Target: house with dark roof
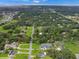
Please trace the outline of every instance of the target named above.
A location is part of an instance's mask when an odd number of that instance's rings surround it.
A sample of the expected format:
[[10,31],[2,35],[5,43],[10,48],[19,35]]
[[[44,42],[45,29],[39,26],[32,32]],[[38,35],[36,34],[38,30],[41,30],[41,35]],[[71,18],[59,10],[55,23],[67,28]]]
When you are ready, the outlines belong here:
[[50,49],[52,46],[52,44],[48,43],[43,43],[45,44],[41,44],[40,48],[43,50]]

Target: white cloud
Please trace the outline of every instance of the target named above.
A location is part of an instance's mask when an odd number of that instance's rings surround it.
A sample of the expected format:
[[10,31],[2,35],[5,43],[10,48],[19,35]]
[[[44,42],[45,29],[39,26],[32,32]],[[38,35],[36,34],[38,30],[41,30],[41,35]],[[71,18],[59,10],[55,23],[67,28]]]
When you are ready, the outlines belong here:
[[49,0],[33,0],[34,4],[35,3],[45,2]]
[[39,0],[33,0],[34,3],[39,3],[41,1]]

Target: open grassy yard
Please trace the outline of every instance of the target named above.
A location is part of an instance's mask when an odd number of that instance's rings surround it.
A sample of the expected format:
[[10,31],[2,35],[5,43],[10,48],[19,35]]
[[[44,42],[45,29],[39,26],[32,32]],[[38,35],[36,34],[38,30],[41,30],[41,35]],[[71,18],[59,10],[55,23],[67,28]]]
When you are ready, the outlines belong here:
[[8,57],[0,57],[0,59],[8,59]]
[[47,56],[45,57],[43,58],[45,59],[53,59],[51,57]]
[[[28,59],[29,46],[29,43],[25,43],[27,44],[20,44],[19,48],[22,48],[22,51],[21,49],[19,50],[16,51],[24,52],[27,54],[16,54],[14,59]],[[73,52],[74,54],[78,54],[79,52],[79,48],[78,50],[79,46],[79,42],[65,42],[65,48],[67,48]],[[40,53],[38,52],[42,51],[38,48],[40,48],[40,45],[38,44],[33,44],[32,48],[35,50],[32,50],[32,55],[33,57],[37,55],[38,54]],[[6,54],[0,54],[0,59],[8,59],[8,55]],[[45,59],[52,59],[48,56],[47,56],[45,57],[43,58]],[[24,50],[23,51],[23,49],[24,49]]]
[[32,27],[27,27],[27,31],[25,32],[27,32],[26,34],[29,38],[31,35],[32,31]]
[[20,44],[19,47],[22,48],[27,48],[25,49],[29,48],[29,44]]
[[[24,48],[28,49],[29,47],[29,43],[25,43],[27,44],[20,44],[19,46],[20,48]],[[33,42],[32,48],[35,49],[39,49],[40,47],[40,45],[38,44],[34,44]]]
[[0,59],[8,59],[8,54],[0,54]]
[[76,42],[67,42],[65,43],[65,47],[72,51],[74,54],[79,54],[79,42],[75,41]]
[[8,54],[0,54],[0,57],[8,57]]
[[17,54],[14,59],[28,59],[28,55],[24,54]]
[[[21,49],[16,50],[23,53],[21,54],[17,54],[15,55],[15,59],[27,59],[28,58],[29,48],[29,43],[25,43],[27,44],[20,44],[19,47]],[[33,44],[32,46],[33,50],[32,51],[32,55],[33,57],[37,55],[38,53],[39,55],[40,49],[39,50],[40,46],[39,44]]]

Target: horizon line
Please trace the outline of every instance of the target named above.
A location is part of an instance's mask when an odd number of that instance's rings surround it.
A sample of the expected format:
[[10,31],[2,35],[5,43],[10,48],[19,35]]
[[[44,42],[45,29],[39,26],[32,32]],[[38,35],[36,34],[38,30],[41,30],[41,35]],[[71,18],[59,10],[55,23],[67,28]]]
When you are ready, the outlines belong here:
[[79,4],[4,4],[6,5],[0,4],[0,8],[2,6],[79,6]]

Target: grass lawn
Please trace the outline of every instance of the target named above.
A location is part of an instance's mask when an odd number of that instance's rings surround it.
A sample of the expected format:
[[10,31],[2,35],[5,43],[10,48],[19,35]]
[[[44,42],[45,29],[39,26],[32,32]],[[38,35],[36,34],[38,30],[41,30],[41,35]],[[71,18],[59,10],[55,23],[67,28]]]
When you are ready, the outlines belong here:
[[0,57],[8,57],[8,54],[0,54]]
[[14,59],[28,59],[28,55],[24,54],[17,54]]
[[[39,44],[33,44],[32,47],[34,50],[32,50],[32,54],[34,55],[39,53],[40,51],[39,46],[40,48]],[[19,47],[23,49],[24,48],[25,49],[29,49],[29,44],[21,44]],[[30,51],[28,50],[19,50],[17,51],[26,52],[26,53]]]
[[39,49],[40,47],[40,45],[38,44],[34,44],[34,42],[32,48],[35,49]]
[[[20,44],[19,48],[20,46],[20,48],[24,48],[28,49],[29,47],[29,43],[25,43],[27,44]],[[32,48],[35,49],[39,49],[40,47],[40,45],[38,44],[34,44],[33,42]]]
[[0,57],[0,59],[8,59],[8,57]]
[[18,50],[18,51],[26,53],[28,53],[28,50]]
[[32,27],[27,27],[27,31],[25,32],[27,32],[26,34],[29,38],[31,35],[32,31]]
[[8,59],[8,54],[0,54],[0,59]]
[[[27,44],[21,44],[20,43],[19,48],[23,48],[22,49],[18,49],[17,51],[25,53],[28,53],[26,54],[17,54],[15,57],[15,59],[27,59],[28,54],[29,50],[29,43],[25,43]],[[35,50],[32,50],[32,55],[34,56],[38,54],[39,54],[40,50],[39,47],[41,46],[38,44],[33,43],[32,48]],[[24,49],[24,50],[23,51],[23,49]],[[27,50],[26,51],[26,49],[27,49]]]
[[40,53],[40,50],[33,50],[32,53],[34,55],[36,55]]
[[7,32],[9,30],[4,30],[2,26],[0,26],[0,31],[3,32]]
[[74,54],[79,54],[79,42],[75,41],[77,42],[67,42],[65,43],[65,47],[72,51]]
[[25,49],[29,48],[29,44],[20,44],[20,46],[18,47],[23,48],[27,48]]
[[43,58],[45,59],[53,59],[51,57],[47,56],[45,57]]

